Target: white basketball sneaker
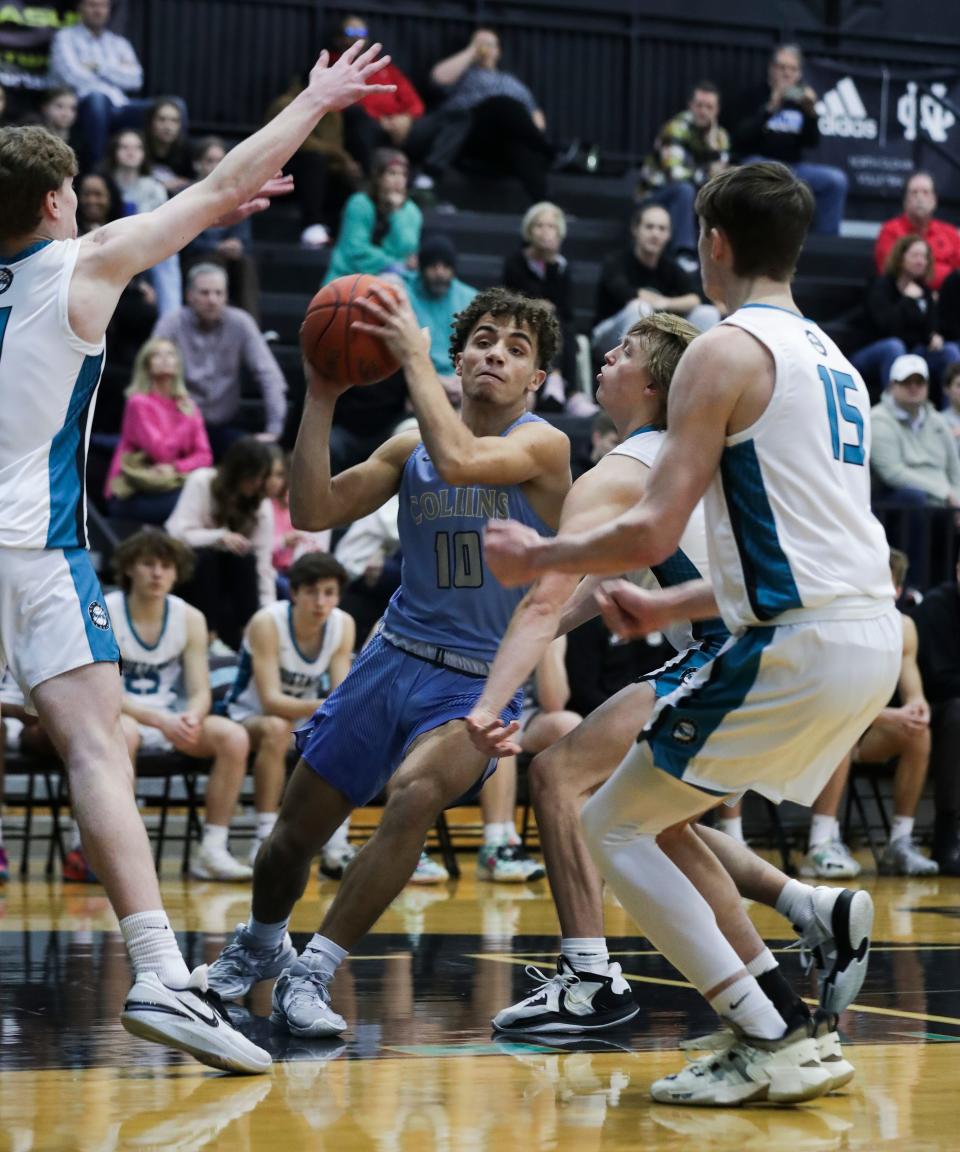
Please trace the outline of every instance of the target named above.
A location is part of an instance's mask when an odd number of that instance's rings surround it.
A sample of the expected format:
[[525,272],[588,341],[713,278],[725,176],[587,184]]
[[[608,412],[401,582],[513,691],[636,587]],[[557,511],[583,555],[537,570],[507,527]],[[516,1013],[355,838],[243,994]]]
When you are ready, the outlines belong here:
[[301,957],[282,972],[273,988],[271,1022],[286,1029],[296,1037],[327,1037],[339,1035],[347,1029],[346,1021],[332,1009],[325,978]]
[[821,886],[813,890],[812,904],[813,918],[799,934],[799,942],[802,949],[810,954],[817,971],[821,1007],[830,1014],[838,1015],[852,1003],[862,987],[867,972],[874,908],[871,896],[867,891]]
[[231,855],[227,849],[201,845],[199,852],[191,864],[190,873],[196,879],[230,882],[241,882],[251,879],[253,875],[252,867],[241,862]]
[[640,1010],[618,964],[609,964],[606,975],[574,970],[564,955],[560,955],[555,975],[548,976],[530,964],[525,971],[540,986],[521,1001],[499,1012],[492,1021],[493,1028],[501,1032],[546,1033],[586,1033],[615,1027],[632,1019]]
[[185,989],[168,988],[154,972],[139,974],[126,999],[121,1018],[123,1028],[137,1037],[187,1052],[202,1063],[225,1071],[253,1074],[266,1072],[272,1064],[271,1055],[248,1040],[232,1026],[219,996],[207,987],[207,966],[200,966],[192,972]]
[[741,1037],[720,1054],[712,1053],[690,1064],[678,1073],[655,1081],[650,1090],[653,1100],[662,1103],[687,1106],[740,1106],[753,1102],[796,1103],[815,1098],[828,1092],[833,1078],[820,1062],[818,1047],[811,1024],[794,1030],[782,1038],[772,1041]]

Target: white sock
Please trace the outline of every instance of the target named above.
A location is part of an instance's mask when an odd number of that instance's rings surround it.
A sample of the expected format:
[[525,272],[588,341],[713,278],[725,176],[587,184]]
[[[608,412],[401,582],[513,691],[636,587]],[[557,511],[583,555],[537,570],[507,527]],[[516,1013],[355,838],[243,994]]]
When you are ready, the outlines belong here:
[[724,1019],[737,1025],[750,1037],[772,1040],[781,1038],[786,1031],[786,1022],[763,991],[754,976],[747,974],[710,999],[711,1006]]
[[163,910],[133,913],[120,921],[120,927],[135,973],[155,972],[167,987],[185,988],[191,974],[184,961],[168,918]]
[[68,850],[69,852],[82,850],[82,845],[79,827],[75,819],[71,819],[71,824],[68,843]]
[[336,852],[340,852],[348,847],[349,817],[332,834],[324,846],[324,850],[331,853]]
[[506,843],[510,845],[520,845],[522,842],[514,821],[512,820],[503,823],[506,834]]
[[809,839],[809,849],[811,850],[823,844],[839,839],[839,824],[835,817],[817,814],[813,814],[811,821]]
[[342,961],[349,955],[347,951],[319,933],[315,933],[300,956],[304,961],[309,959],[310,967],[318,969],[322,976],[328,980],[333,977]]
[[508,843],[508,825],[502,822],[484,823],[484,845],[488,846],[497,847]]
[[246,931],[254,940],[259,950],[274,950],[281,944],[286,934],[289,923],[289,917],[275,923],[263,923],[256,920],[251,912],[246,927]]
[[902,837],[908,838],[912,835],[915,821],[914,817],[895,815],[890,834],[890,843]]
[[717,828],[732,838],[740,843],[745,843],[742,824],[742,817],[731,817],[717,819]]
[[261,842],[268,837],[276,823],[278,814],[274,811],[268,812],[257,811],[255,815],[255,835],[258,842]]
[[577,971],[586,971],[606,975],[609,965],[609,955],[605,938],[561,938],[561,953]]
[[227,851],[228,829],[226,826],[221,826],[205,823],[203,833],[201,848],[217,851]]
[[768,948],[764,947],[764,949],[752,960],[745,966],[747,971],[752,977],[756,978],[778,967],[778,963],[773,955]]
[[795,879],[789,879],[781,891],[775,904],[775,910],[788,920],[801,933],[814,919],[814,888]]

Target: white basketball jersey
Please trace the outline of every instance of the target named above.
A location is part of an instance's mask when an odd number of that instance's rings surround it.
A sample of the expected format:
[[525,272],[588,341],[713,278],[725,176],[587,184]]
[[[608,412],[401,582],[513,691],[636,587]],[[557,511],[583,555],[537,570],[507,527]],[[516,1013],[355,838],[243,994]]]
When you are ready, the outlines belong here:
[[[681,538],[677,551],[662,563],[629,574],[629,579],[640,587],[650,589],[670,587],[693,580],[710,578],[703,505],[699,502],[691,516]],[[714,638],[723,641],[730,635],[720,619],[694,622],[678,620],[666,628],[664,633],[672,646],[679,652],[700,646],[706,638]],[[637,430],[609,452],[637,460],[649,468],[653,466],[667,433],[650,425]]]
[[732,630],[773,621],[785,613],[849,618],[881,614],[893,599],[886,535],[870,509],[870,400],[861,377],[829,337],[810,320],[778,307],[750,303],[723,321],[749,332],[768,349],[775,363],[775,383],[769,405],[754,425],[726,439],[719,469],[704,498],[712,579],[723,618]]
[[130,618],[125,594],[120,589],[107,594],[105,600],[121,655],[125,693],[143,698],[144,703],[159,710],[175,710],[180,698],[179,687],[182,675],[182,656],[187,644],[187,603],[175,595],[167,595],[161,633],[155,645],[146,645],[139,636]]
[[77,338],[68,323],[68,292],[81,241],[41,241],[0,265],[0,548],[68,548],[87,547],[85,476],[87,452],[96,394],[104,362],[104,342],[94,346]]
[[[335,607],[327,618],[320,649],[315,659],[311,660],[305,657],[298,647],[293,631],[293,604],[289,601],[277,601],[261,610],[270,613],[277,631],[280,679],[282,693],[300,699],[317,699],[323,687],[322,681],[334,654],[341,645],[346,613]],[[263,708],[257,690],[248,635],[244,634],[236,680],[228,696],[229,714],[232,719],[242,720],[252,715],[263,715]]]

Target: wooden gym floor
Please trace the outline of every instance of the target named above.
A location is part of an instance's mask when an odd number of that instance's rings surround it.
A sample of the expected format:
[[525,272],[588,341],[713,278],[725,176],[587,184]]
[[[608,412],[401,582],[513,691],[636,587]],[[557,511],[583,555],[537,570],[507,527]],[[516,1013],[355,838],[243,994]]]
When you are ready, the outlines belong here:
[[[525,964],[551,969],[556,951],[556,922],[546,885],[504,886],[475,881],[472,855],[462,853],[463,879],[437,888],[408,888],[344,967],[333,986],[333,1004],[351,1024],[344,1040],[306,1043],[270,1030],[268,985],[256,989],[240,1025],[278,1061],[271,1077],[229,1078],[125,1035],[117,1019],[130,979],[121,940],[101,888],[31,880],[0,887],[0,1152],[109,1152],[120,1149],[451,1152],[629,1149],[846,1150],[952,1150],[960,1146],[956,1089],[960,1059],[960,880],[862,878],[877,903],[875,942],[867,984],[841,1025],[858,1076],[842,1094],[801,1107],[700,1110],[655,1106],[645,1091],[651,1079],[678,1067],[677,1039],[710,1031],[716,1023],[698,996],[640,939],[614,903],[607,906],[610,946],[636,989],[642,1012],[626,1029],[583,1043],[516,1042],[493,1038],[488,1019],[529,987]],[[171,876],[163,882],[165,901],[190,966],[212,960],[248,907],[248,890]],[[292,922],[295,943],[302,944],[336,891],[335,883],[313,881]],[[775,949],[790,943],[789,929],[772,911],[753,906],[750,912]],[[787,976],[804,982],[796,952],[780,953]]]

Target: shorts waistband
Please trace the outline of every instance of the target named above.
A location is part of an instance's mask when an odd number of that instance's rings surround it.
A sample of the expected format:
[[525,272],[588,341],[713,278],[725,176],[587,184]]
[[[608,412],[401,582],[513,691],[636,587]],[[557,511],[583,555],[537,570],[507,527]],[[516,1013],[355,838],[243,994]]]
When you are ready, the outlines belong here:
[[751,629],[836,620],[862,620],[882,617],[895,608],[892,596],[889,600],[866,597],[839,597],[825,604],[806,608],[788,610],[769,620],[746,626]]
[[440,667],[485,680],[489,674],[490,666],[488,662],[459,653],[445,648],[407,639],[397,635],[381,625],[379,634],[384,640],[405,653]]

